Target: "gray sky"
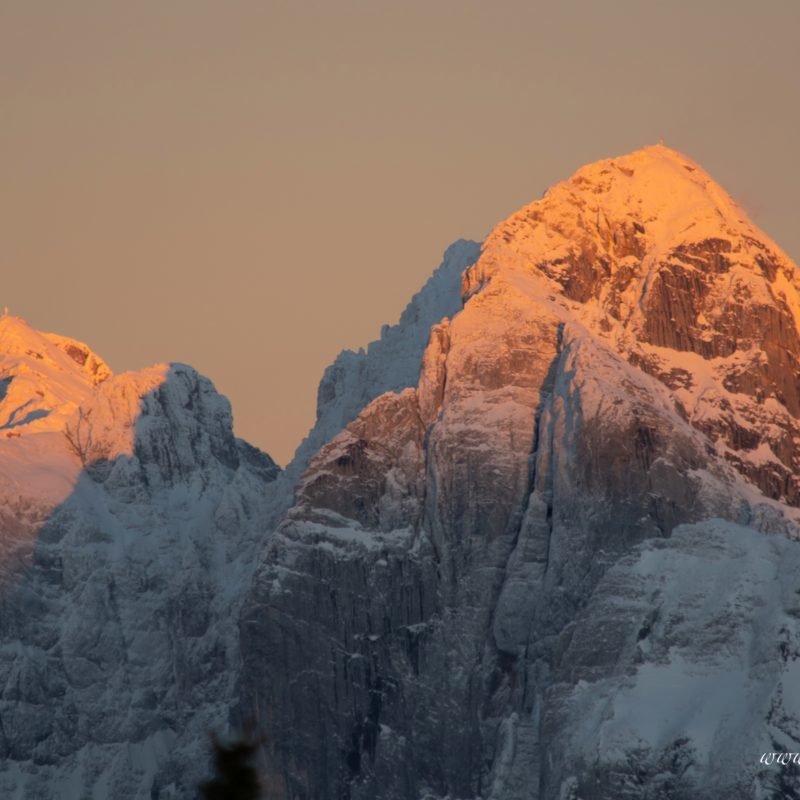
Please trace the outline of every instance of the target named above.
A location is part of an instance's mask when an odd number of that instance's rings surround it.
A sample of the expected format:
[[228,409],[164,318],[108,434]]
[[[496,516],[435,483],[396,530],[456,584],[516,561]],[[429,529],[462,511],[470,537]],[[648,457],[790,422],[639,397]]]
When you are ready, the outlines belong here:
[[479,2],[475,0],[304,2],[169,0],[132,2],[5,0],[0,5],[0,302],[35,326],[84,339],[118,371],[170,360],[186,361],[208,375],[232,401],[237,431],[284,464],[312,423],[318,377],[341,348],[363,346],[391,322],[437,264],[446,245],[460,237],[480,239],[500,220],[584,163],[660,140],[699,161],[795,259],[800,258],[798,128],[800,124],[800,4],[794,0],[754,2]]

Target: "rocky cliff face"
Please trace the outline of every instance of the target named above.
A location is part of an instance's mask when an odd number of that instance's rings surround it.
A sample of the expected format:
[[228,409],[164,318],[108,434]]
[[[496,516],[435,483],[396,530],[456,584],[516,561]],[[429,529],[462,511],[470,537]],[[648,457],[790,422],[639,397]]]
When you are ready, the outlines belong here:
[[[291,509],[271,539],[242,612],[243,667],[238,695],[243,714],[257,712],[273,743],[265,752],[271,781],[281,796],[296,798],[570,798],[764,796],[776,779],[790,792],[792,776],[771,774],[757,760],[766,748],[800,749],[794,724],[793,649],[798,633],[791,599],[776,600],[779,620],[764,626],[755,599],[771,573],[786,593],[792,583],[779,561],[794,558],[797,512],[795,481],[798,306],[796,268],[697,165],[664,147],[656,147],[585,168],[494,229],[463,281],[464,310],[432,328],[417,387],[379,397],[309,462]],[[674,703],[662,702],[651,715],[636,709],[662,682],[671,683]],[[732,670],[738,674],[703,705],[690,700]],[[711,560],[706,586],[669,588],[684,569],[699,579]],[[718,772],[709,743],[737,743]],[[732,732],[728,705],[738,700],[747,707],[736,719],[747,737]],[[744,564],[750,545],[766,559],[763,569]],[[766,534],[780,534],[780,548],[769,549]],[[728,618],[736,632],[722,632]]]
[[[63,338],[42,336],[17,319],[0,319],[0,341],[21,344],[4,352],[3,372],[8,389],[3,414],[10,403],[35,410],[8,429],[16,435],[0,443],[3,500],[2,541],[5,548],[0,599],[0,796],[12,798],[74,798],[195,797],[197,783],[207,771],[208,733],[225,731],[239,655],[235,617],[248,576],[278,467],[265,455],[233,436],[229,403],[191,368],[174,364],[114,377],[88,349]],[[69,359],[60,358],[66,341]]]
[[385,392],[398,392],[417,384],[421,361],[432,326],[460,311],[462,307],[461,289],[462,273],[479,257],[480,247],[475,241],[459,240],[446,249],[442,262],[419,292],[409,302],[396,325],[384,325],[379,338],[357,352],[344,350],[325,371],[318,389],[316,422],[306,439],[301,443],[292,461],[286,468],[286,474],[292,483],[296,482],[315,453],[357,416],[368,403]]

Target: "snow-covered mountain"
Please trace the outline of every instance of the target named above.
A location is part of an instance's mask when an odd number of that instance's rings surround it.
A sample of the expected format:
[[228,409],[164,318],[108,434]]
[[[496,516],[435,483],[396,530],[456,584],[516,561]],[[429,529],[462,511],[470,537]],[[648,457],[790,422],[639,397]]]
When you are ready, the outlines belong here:
[[240,705],[263,720],[271,736],[270,773],[279,795],[294,798],[488,798],[499,800],[799,797],[794,774],[758,763],[764,750],[800,750],[800,688],[795,679],[800,632],[796,616],[797,505],[798,270],[696,163],[660,145],[586,167],[496,227],[463,277],[464,311],[432,327],[417,386],[379,397],[310,461],[290,509],[272,537],[243,610]]
[[254,725],[264,738],[257,762],[271,799],[556,800],[800,798],[800,782],[791,768],[760,763],[763,752],[800,752],[799,662],[800,458],[800,277],[795,266],[696,163],[660,145],[585,167],[497,226],[483,244],[457,242],[399,320],[365,351],[343,353],[322,377],[316,424],[283,474],[262,452],[233,437],[229,404],[189,366],[173,365],[116,376],[84,344],[36,332],[14,317],[0,319],[0,796],[14,798],[192,798],[208,764],[208,734]]
[[116,376],[88,346],[68,338],[38,332],[17,317],[0,317],[0,798],[195,798],[197,785],[209,769],[210,735],[228,732],[239,672],[238,617],[260,550],[279,516],[291,505],[294,481],[315,447],[326,442],[378,394],[415,383],[430,324],[459,311],[461,273],[479,255],[476,243],[458,241],[394,326],[387,326],[365,353],[344,352],[324,375],[318,421],[284,475],[267,455],[233,436],[230,406],[207,380],[185,365],[166,365]]
[[115,376],[84,344],[36,332],[20,320],[6,316],[0,320],[3,437],[0,441],[0,541],[3,549],[0,588],[0,798],[110,798],[195,797],[197,783],[207,771],[208,733],[224,732],[239,660],[236,618],[243,587],[249,583],[255,551],[268,524],[270,491],[279,470],[269,457],[233,436],[230,404],[190,367],[176,364]]

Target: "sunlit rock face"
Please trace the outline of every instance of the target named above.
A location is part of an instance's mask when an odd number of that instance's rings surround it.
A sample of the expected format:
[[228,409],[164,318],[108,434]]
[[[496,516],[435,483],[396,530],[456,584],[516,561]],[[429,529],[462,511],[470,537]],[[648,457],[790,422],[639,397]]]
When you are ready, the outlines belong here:
[[[770,791],[796,792],[794,777],[758,763],[765,749],[800,750],[800,691],[792,679],[799,636],[792,597],[797,521],[797,269],[696,164],[661,145],[589,166],[495,228],[462,281],[463,310],[431,328],[416,388],[379,397],[309,462],[291,507],[264,552],[241,618],[243,664],[238,695],[241,716],[257,716],[270,740],[263,755],[273,792],[284,798],[441,798],[548,799],[771,797]],[[644,703],[661,686],[671,687],[650,714]],[[708,752],[714,742],[729,747],[723,762]]]
[[545,277],[565,302],[579,301],[574,313],[594,335],[639,368],[663,381],[673,391],[682,413],[709,437],[716,450],[771,498],[798,505],[797,431],[800,345],[796,321],[800,308],[796,266],[744,214],[698,165],[664,147],[652,147],[623,158],[589,165],[499,226],[488,239],[482,258],[464,278],[467,293],[487,281]]
[[82,403],[89,401],[96,388],[112,374],[102,360],[81,343],[68,338],[38,332],[18,318],[6,315],[0,318],[0,527],[0,585],[13,581],[17,573],[30,561],[37,532],[52,510],[72,492],[79,477],[81,466],[63,434],[66,423]]

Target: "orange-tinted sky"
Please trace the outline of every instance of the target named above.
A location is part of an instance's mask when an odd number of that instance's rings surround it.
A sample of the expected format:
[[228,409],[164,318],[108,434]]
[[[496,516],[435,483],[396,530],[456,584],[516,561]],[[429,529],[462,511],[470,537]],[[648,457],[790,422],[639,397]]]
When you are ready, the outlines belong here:
[[209,376],[233,402],[237,431],[284,463],[312,423],[318,378],[340,349],[365,344],[399,313],[456,237],[481,239],[494,224],[584,163],[663,140],[702,163],[797,261],[800,256],[798,131],[800,127],[800,4],[797,0],[672,2],[488,2],[484,0],[256,1],[162,0],[155,2],[4,0],[0,7],[0,302],[36,326],[86,340],[118,371],[168,360],[187,361]]

